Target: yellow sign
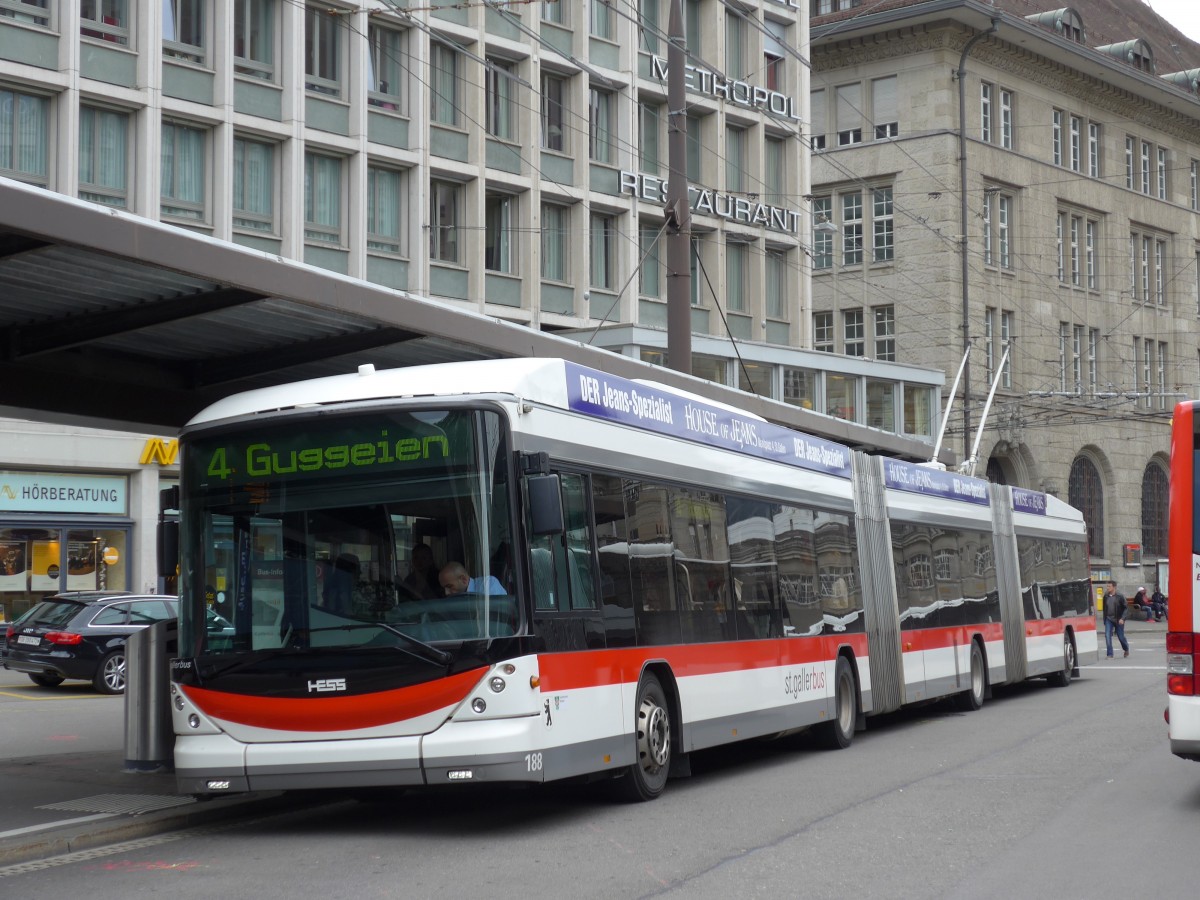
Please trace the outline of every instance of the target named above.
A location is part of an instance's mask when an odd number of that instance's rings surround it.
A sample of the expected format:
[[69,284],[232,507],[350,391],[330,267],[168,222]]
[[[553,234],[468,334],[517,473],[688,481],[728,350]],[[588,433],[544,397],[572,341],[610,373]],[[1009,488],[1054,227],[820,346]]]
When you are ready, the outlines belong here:
[[108,546],[103,549],[102,558],[104,563],[109,566],[116,565],[119,561],[120,558],[118,549],[114,547]]
[[178,454],[178,441],[174,439],[151,438],[146,441],[140,460],[140,464],[145,465],[156,463],[161,466],[168,466],[173,465],[177,462]]

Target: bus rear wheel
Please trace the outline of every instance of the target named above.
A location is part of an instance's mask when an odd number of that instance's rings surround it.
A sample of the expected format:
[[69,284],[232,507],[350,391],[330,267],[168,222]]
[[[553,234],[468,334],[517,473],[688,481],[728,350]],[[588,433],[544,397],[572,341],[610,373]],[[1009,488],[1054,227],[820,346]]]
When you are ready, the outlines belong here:
[[969,685],[968,689],[958,694],[956,699],[959,708],[965,711],[973,711],[981,708],[984,701],[986,686],[986,676],[983,663],[982,653],[977,642],[971,641],[970,660]]
[[665,789],[670,767],[672,751],[671,723],[665,693],[657,677],[651,673],[646,673],[639,684],[635,714],[635,739],[637,759],[616,783],[619,795],[624,799],[633,802],[642,802],[656,799]]
[[835,689],[834,706],[834,715],[832,719],[817,726],[817,740],[825,749],[844,749],[849,747],[853,738],[857,713],[857,706],[854,677],[849,661],[843,656],[839,656],[836,663],[834,682]]
[[1070,684],[1075,666],[1075,651],[1073,643],[1069,634],[1064,634],[1063,669],[1048,676],[1049,684],[1056,687],[1066,687]]

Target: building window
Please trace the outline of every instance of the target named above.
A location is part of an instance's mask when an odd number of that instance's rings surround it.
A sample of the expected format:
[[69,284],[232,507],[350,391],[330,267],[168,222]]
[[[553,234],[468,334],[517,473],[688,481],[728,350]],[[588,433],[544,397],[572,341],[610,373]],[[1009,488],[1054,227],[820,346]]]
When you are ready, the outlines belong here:
[[1168,518],[1168,502],[1169,480],[1165,469],[1159,462],[1151,462],[1146,468],[1143,475],[1141,493],[1141,541],[1144,554],[1155,556],[1165,556],[1167,552]]
[[859,309],[843,311],[843,352],[848,356],[863,357],[865,353],[864,320],[863,310]]
[[999,256],[999,264],[1001,268],[1012,269],[1011,248],[1011,218],[1013,197],[999,193],[997,197],[997,244]]
[[127,46],[130,38],[128,7],[128,0],[81,0],[80,6],[81,22],[81,35],[120,45]]
[[1088,176],[1095,178],[1100,178],[1101,140],[1100,124],[1095,123],[1089,123],[1088,128]]
[[826,91],[823,89],[810,91],[810,112],[811,122],[809,140],[812,152],[819,152],[826,149],[827,116],[826,111]]
[[662,298],[662,263],[659,253],[662,245],[659,240],[660,230],[653,227],[643,227],[640,231],[639,242],[640,274],[640,293],[644,296],[656,298]]
[[367,251],[401,254],[405,247],[402,231],[405,190],[404,185],[405,175],[402,171],[374,166],[368,166]]
[[764,137],[764,168],[763,172],[764,202],[783,206],[787,199],[787,143],[784,138]]
[[47,98],[13,91],[0,89],[0,174],[23,182],[46,186],[48,182],[49,102]]
[[50,25],[49,6],[49,0],[0,0],[0,19],[6,18],[23,24],[37,26],[45,28]]
[[81,199],[125,209],[128,205],[127,183],[129,114],[92,107],[82,106],[80,110],[79,157],[79,195]]
[[730,241],[726,241],[726,309],[735,312],[745,312],[747,308],[746,300],[747,288],[746,282],[749,251],[745,243]]
[[980,118],[980,138],[983,142],[991,143],[993,131],[993,85],[987,82],[981,82]]
[[985,371],[987,383],[990,385],[994,378],[997,355],[996,341],[997,337],[996,322],[997,310],[992,307],[985,308],[984,330]]
[[1150,195],[1151,191],[1151,148],[1149,143],[1141,141],[1140,162],[1141,166],[1140,171],[1140,176],[1141,192],[1146,195]]
[[462,187],[459,183],[440,181],[432,181],[430,187],[430,256],[433,261],[459,263],[459,224],[461,212],[460,208]]
[[1192,210],[1200,210],[1200,163],[1196,160],[1192,160],[1190,164],[1190,202]]
[[562,282],[568,281],[569,235],[570,208],[555,204],[544,204],[542,208],[541,235],[541,278],[548,280]]
[[874,139],[879,140],[898,136],[897,76],[890,76],[872,80],[872,114],[874,122]]
[[274,79],[274,0],[234,0],[234,69],[236,73],[270,81]]
[[514,93],[515,68],[511,62],[489,58],[485,72],[486,106],[486,129],[489,134],[502,140],[514,140],[516,133],[516,111]]
[[854,265],[863,263],[863,218],[862,195],[859,191],[841,195],[842,228],[843,252],[843,265]]
[[1077,395],[1082,394],[1083,364],[1084,341],[1085,329],[1083,325],[1073,325],[1071,350],[1072,356],[1072,383],[1067,389],[1072,391]]
[[763,24],[764,33],[763,40],[763,71],[764,85],[768,91],[785,92],[786,80],[786,53],[785,49],[788,39],[788,28],[786,24],[769,19],[764,19]]
[[1067,217],[1065,213],[1060,212],[1056,218],[1056,242],[1057,278],[1060,283],[1065,283],[1066,277],[1065,221]]
[[1130,288],[1132,301],[1163,306],[1166,302],[1165,288],[1168,280],[1167,240],[1155,234],[1130,232]]
[[430,58],[431,120],[437,124],[455,126],[459,125],[458,92],[458,53],[451,48],[434,40],[430,45]]
[[164,56],[203,65],[205,61],[204,19],[203,15],[204,5],[203,0],[162,0],[162,32]]
[[935,403],[934,390],[925,385],[905,382],[903,388],[904,393],[902,430],[904,434],[932,437],[934,433],[934,421]]
[[873,307],[875,358],[881,361],[896,361],[895,320],[895,309],[893,305]]
[[615,40],[615,13],[613,7],[613,0],[589,0],[590,8],[590,35],[606,40]]
[[994,265],[992,215],[994,192],[999,189],[990,188],[985,191],[982,215],[983,223],[982,231],[983,261],[986,266]]
[[328,244],[342,245],[342,223],[342,158],[305,152],[305,211],[304,236],[306,240]]
[[1087,335],[1087,372],[1089,391],[1093,396],[1098,388],[1098,350],[1100,339],[1100,333],[1098,328],[1089,328]]
[[516,273],[516,242],[517,198],[507,194],[488,194],[485,198],[485,270],[510,274]]
[[660,171],[660,154],[659,139],[662,126],[662,115],[663,107],[657,104],[643,103],[640,105],[639,128],[639,159],[641,171],[648,174],[657,175]]
[[1135,177],[1135,139],[1128,135],[1125,140],[1125,179],[1126,187],[1131,190],[1134,189]]
[[568,5],[560,0],[544,0],[541,4],[541,20],[559,25],[567,24],[566,6]]
[[590,283],[592,287],[609,290],[616,287],[616,243],[618,235],[615,216],[599,213],[592,213],[590,225]]
[[730,78],[736,80],[745,80],[750,74],[746,59],[746,50],[747,38],[745,21],[740,12],[734,12],[727,8],[724,33],[725,43],[725,74]]
[[1157,150],[1157,196],[1159,200],[1167,200],[1167,175],[1168,171],[1167,160],[1167,150],[1160,146]]
[[746,189],[746,181],[747,129],[726,125],[726,146],[725,150],[726,166],[726,190],[735,193],[743,193]]
[[541,80],[542,88],[541,111],[542,128],[541,132],[542,148],[558,152],[567,152],[566,128],[565,119],[568,79],[552,74],[543,74]]
[[845,146],[862,143],[862,107],[861,84],[851,84],[836,88],[837,102],[836,116],[837,120],[838,146]]
[[1081,159],[1082,149],[1081,145],[1082,135],[1082,120],[1077,116],[1073,115],[1069,117],[1069,137],[1070,167],[1072,171],[1081,171]]
[[1104,498],[1103,485],[1098,471],[1095,465],[1090,459],[1080,456],[1075,459],[1070,470],[1068,486],[1068,502],[1082,513],[1087,531],[1089,553],[1093,556],[1104,556]]
[[1085,230],[1085,247],[1087,287],[1090,290],[1098,290],[1098,277],[1096,252],[1098,223],[1094,220],[1089,219],[1086,223]]
[[187,219],[193,221],[204,221],[205,214],[205,133],[200,129],[165,121],[162,125],[161,170],[161,215],[165,218]]
[[274,161],[274,148],[271,144],[235,137],[233,144],[233,214],[232,223],[234,228],[273,233],[275,229],[273,206],[273,196],[275,180]]
[[1158,406],[1160,410],[1168,409],[1166,379],[1168,346],[1166,342],[1159,342],[1157,348],[1158,352],[1156,359],[1157,363],[1156,376]]
[[659,50],[659,38],[661,34],[665,40],[665,33],[661,25],[660,0],[638,0],[638,14],[641,25],[638,36],[640,44],[639,49],[652,54],[657,54]]
[[[1014,311],[1002,311],[1000,317],[1000,326],[1001,350],[1010,349],[1012,340],[1014,335],[1015,315]],[[1012,388],[1012,355],[1010,351],[1001,372],[1000,386],[1007,389]]]
[[1052,111],[1052,160],[1054,165],[1059,166],[1063,165],[1063,112],[1056,109]]
[[1001,89],[999,93],[1000,101],[1000,143],[1004,149],[1013,149],[1013,91]]
[[816,393],[817,373],[812,370],[783,367],[783,399],[785,403],[807,409],[814,409],[816,405]]
[[404,52],[405,34],[401,31],[370,24],[368,31],[368,104],[375,108],[403,112],[405,108],[404,74],[408,65]]
[[1158,240],[1155,243],[1155,303],[1159,306],[1164,306],[1166,302],[1165,291],[1166,241]]
[[775,319],[785,319],[787,315],[786,298],[788,294],[788,252],[783,250],[768,250],[766,256],[765,287],[765,313],[767,317]]
[[614,111],[616,97],[613,93],[595,88],[590,88],[589,111],[590,128],[589,137],[589,158],[596,162],[610,164],[615,162],[614,138],[615,118]]
[[307,90],[334,97],[341,97],[341,86],[339,17],[326,7],[305,6],[305,86]]
[[813,221],[814,225],[812,236],[812,263],[814,270],[830,269],[833,265],[834,239],[834,231],[817,227],[831,224],[831,198],[827,196],[813,199],[812,204]]
[[873,262],[891,261],[894,257],[893,191],[891,187],[872,189],[873,203]]
[[815,350],[825,352],[834,352],[835,348],[834,339],[833,312],[813,312],[813,345]]
[[1071,284],[1077,287],[1081,285],[1081,268],[1080,243],[1082,220],[1080,216],[1070,216],[1070,250],[1071,272]]

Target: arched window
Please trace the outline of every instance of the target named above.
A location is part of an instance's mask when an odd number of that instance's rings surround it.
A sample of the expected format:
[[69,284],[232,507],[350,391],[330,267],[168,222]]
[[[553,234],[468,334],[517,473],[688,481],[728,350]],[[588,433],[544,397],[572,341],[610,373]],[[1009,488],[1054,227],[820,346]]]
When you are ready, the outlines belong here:
[[1080,456],[1072,463],[1069,477],[1068,502],[1081,511],[1087,528],[1089,552],[1094,556],[1104,556],[1104,523],[1103,518],[1104,506],[1103,485],[1097,468],[1088,458]]
[[1142,482],[1141,509],[1141,529],[1143,552],[1150,555],[1165,556],[1167,552],[1168,490],[1168,476],[1163,466],[1157,462],[1151,462],[1144,471]]

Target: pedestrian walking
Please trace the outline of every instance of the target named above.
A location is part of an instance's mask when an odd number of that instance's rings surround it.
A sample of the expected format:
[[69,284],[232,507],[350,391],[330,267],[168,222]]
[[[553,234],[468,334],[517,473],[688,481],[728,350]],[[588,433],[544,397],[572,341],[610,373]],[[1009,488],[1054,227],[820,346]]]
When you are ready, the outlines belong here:
[[1129,645],[1124,633],[1124,624],[1128,609],[1125,596],[1118,591],[1116,582],[1110,580],[1105,590],[1104,599],[1105,634],[1107,658],[1113,658],[1113,649],[1112,638],[1114,630],[1124,651],[1124,657],[1129,657]]

